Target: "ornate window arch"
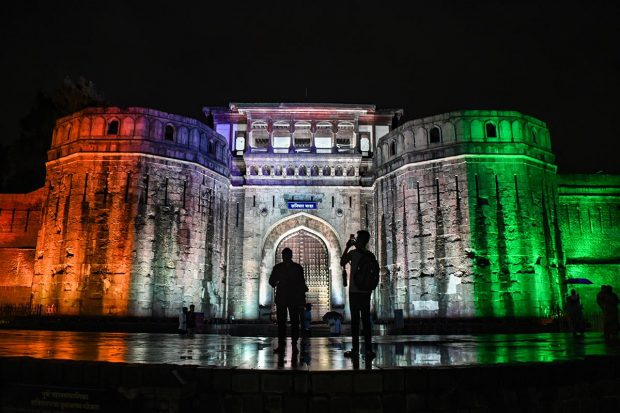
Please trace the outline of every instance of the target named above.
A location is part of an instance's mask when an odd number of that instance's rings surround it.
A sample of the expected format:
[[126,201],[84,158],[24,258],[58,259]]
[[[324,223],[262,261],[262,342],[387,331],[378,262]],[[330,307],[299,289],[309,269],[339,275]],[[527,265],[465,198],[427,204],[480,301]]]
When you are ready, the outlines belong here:
[[270,143],[270,139],[268,129],[268,124],[264,121],[254,121],[252,125],[250,133],[250,138],[251,144],[253,148],[267,148]]
[[164,140],[170,141],[174,141],[175,133],[175,129],[173,125],[172,124],[168,124],[165,126],[164,133]]
[[306,121],[299,121],[294,124],[295,129],[293,133],[293,145],[296,150],[310,149],[312,137],[311,128],[311,124]]
[[492,122],[488,120],[485,124],[485,134],[486,138],[496,138],[498,137],[497,133],[497,129],[496,125]]
[[317,150],[321,151],[325,151],[330,150],[333,146],[333,141],[334,135],[332,130],[333,126],[331,122],[326,121],[322,121],[317,123],[316,128],[314,139],[314,143]]
[[441,143],[441,139],[442,135],[441,134],[441,129],[437,126],[435,125],[430,129],[429,134],[429,143],[432,144],[437,143]]
[[119,133],[119,123],[118,119],[113,119],[108,122],[106,130],[106,135],[118,135]]

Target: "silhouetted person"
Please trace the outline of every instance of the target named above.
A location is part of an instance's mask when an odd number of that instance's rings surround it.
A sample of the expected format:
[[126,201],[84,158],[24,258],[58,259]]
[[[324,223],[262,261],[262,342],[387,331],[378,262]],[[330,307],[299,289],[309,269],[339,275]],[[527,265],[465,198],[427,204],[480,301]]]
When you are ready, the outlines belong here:
[[572,289],[570,294],[566,300],[566,309],[570,327],[571,331],[573,335],[582,334],[584,333],[585,324],[583,318],[582,306],[580,300],[580,298],[575,289]]
[[312,308],[312,304],[310,303],[306,303],[302,318],[302,323],[304,331],[304,336],[310,336],[311,332],[311,328],[312,314],[311,312]]
[[[376,355],[372,349],[370,318],[370,300],[372,291],[361,291],[356,285],[354,279],[357,266],[365,251],[370,254],[373,254],[365,249],[370,239],[369,231],[361,230],[357,232],[357,238],[352,238],[348,241],[340,263],[343,268],[349,263],[351,264],[348,284],[349,286],[349,302],[351,317],[351,324],[352,346],[351,350],[345,352],[345,357],[356,358],[359,356],[359,337],[360,315],[363,324],[363,328],[365,347],[365,353],[367,358],[371,358]],[[354,250],[349,251],[352,246],[356,246]],[[346,287],[347,283],[346,277],[344,280]]]
[[179,315],[179,318],[178,333],[183,335],[187,333],[187,320],[188,308],[186,307],[182,307],[182,311]]
[[613,291],[612,286],[608,285],[603,285],[600,292],[597,295],[596,299],[603,312],[603,331],[605,339],[609,340],[617,338],[619,328],[618,313],[618,306],[619,300],[617,295]]
[[291,328],[292,348],[294,354],[298,353],[297,343],[299,336],[300,309],[305,305],[305,292],[309,290],[306,285],[302,266],[292,261],[292,250],[289,248],[283,248],[282,255],[283,262],[275,265],[269,279],[269,284],[275,288],[275,293],[276,315],[278,327],[278,347],[273,351],[279,353],[284,353],[286,345],[286,333],[287,311],[291,321]]
[[330,336],[335,337],[337,337],[341,335],[341,321],[339,317],[330,317],[328,320],[328,324],[330,332]]
[[189,336],[193,336],[195,332],[196,328],[196,317],[195,308],[194,304],[190,304],[189,310],[187,314],[187,332]]

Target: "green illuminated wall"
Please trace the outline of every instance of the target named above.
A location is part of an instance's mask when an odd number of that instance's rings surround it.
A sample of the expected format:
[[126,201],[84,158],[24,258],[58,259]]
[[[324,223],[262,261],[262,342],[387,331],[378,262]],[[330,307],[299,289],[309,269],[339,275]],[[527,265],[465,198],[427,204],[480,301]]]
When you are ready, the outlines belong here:
[[617,294],[620,289],[620,214],[620,176],[597,174],[593,175],[558,175],[558,213],[565,258],[566,278],[587,278],[592,284],[577,284],[568,286],[568,289],[575,288],[580,295],[584,311],[594,325],[600,313],[595,297],[603,284],[612,285]]

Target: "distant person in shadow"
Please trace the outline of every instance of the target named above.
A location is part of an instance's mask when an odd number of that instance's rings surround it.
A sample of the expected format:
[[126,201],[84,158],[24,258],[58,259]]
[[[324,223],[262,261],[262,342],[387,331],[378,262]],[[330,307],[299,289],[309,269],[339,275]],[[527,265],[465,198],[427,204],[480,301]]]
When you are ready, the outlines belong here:
[[283,262],[275,265],[269,279],[269,283],[275,290],[276,315],[278,328],[278,347],[273,351],[277,353],[284,353],[286,346],[286,334],[287,312],[291,322],[291,328],[292,350],[294,355],[298,354],[299,350],[297,344],[299,337],[300,309],[305,305],[305,294],[308,290],[305,281],[303,267],[299,264],[292,261],[293,254],[291,248],[283,248],[282,255]]
[[181,335],[185,335],[187,332],[187,320],[188,308],[186,307],[182,307],[182,311],[179,315],[178,322],[179,320],[178,329],[178,333]]
[[308,338],[311,334],[312,311],[312,304],[310,303],[306,303],[302,318],[303,330],[303,336]]
[[195,305],[191,304],[189,308],[189,310],[187,314],[186,319],[187,332],[188,336],[193,337],[196,329],[196,320]]
[[580,301],[580,298],[575,289],[572,289],[569,295],[566,300],[566,309],[570,327],[573,336],[582,335],[584,334],[585,326],[583,315],[582,305]]
[[603,314],[603,331],[605,340],[613,340],[617,339],[619,329],[618,308],[619,300],[617,295],[613,291],[612,285],[603,285],[600,292],[598,293],[596,298],[597,304],[601,307]]

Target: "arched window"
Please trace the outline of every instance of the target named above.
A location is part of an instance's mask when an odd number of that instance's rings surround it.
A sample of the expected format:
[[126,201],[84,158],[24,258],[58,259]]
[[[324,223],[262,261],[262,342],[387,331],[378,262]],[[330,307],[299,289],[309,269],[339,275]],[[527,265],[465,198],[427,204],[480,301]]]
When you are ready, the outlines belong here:
[[317,165],[313,165],[311,169],[311,176],[318,176],[319,174],[319,169]]
[[441,141],[441,131],[439,127],[435,126],[430,129],[430,135],[429,133],[430,139],[430,143],[440,143]]
[[298,175],[301,176],[305,176],[307,175],[307,171],[306,166],[300,166],[298,169]]
[[355,176],[355,168],[353,166],[349,166],[347,169],[347,176]]
[[354,145],[354,127],[353,123],[349,122],[342,122],[338,124],[338,130],[336,134],[336,144],[339,149],[351,149]]
[[280,166],[276,166],[274,170],[274,174],[277,176],[281,176],[282,174],[282,167]]
[[174,139],[174,133],[175,131],[173,126],[171,125],[166,125],[164,133],[164,139],[168,141],[173,141]]
[[65,141],[67,141],[67,143],[70,139],[71,129],[72,128],[71,125],[68,125],[67,127]]
[[331,170],[330,166],[325,166],[323,169],[323,175],[326,176],[330,176],[331,174]]
[[118,120],[113,120],[109,122],[107,126],[107,135],[118,135],[119,128],[119,124]]
[[335,176],[342,176],[343,174],[343,168],[340,166],[336,166],[335,169]]
[[258,168],[255,166],[251,166],[250,169],[250,174],[251,176],[255,176],[258,175]]
[[487,139],[488,138],[497,138],[497,132],[496,127],[493,123],[489,122],[488,121],[485,125],[485,130]]
[[272,140],[272,145],[274,149],[274,152],[288,152],[289,148],[291,144],[291,139],[290,124],[285,121],[278,121],[273,123]]
[[271,175],[271,167],[268,165],[266,165],[262,167],[262,175],[267,176]]
[[535,144],[537,144],[537,137],[536,130],[535,128],[531,128],[531,132],[532,142]]
[[333,145],[333,139],[332,124],[326,121],[322,121],[317,123],[314,138],[314,143],[318,153],[330,152]]
[[208,154],[214,154],[215,152],[215,145],[213,141],[209,141],[207,146],[207,150]]
[[390,156],[395,156],[396,154],[396,144],[393,140],[393,142],[391,142],[389,148],[389,152]]
[[267,128],[268,126],[266,122],[262,121],[256,121],[252,123],[252,128],[250,134],[251,143],[254,148],[268,148],[270,141],[269,133]]
[[311,124],[308,122],[302,121],[300,122],[296,122],[294,126],[295,128],[293,135],[293,144],[296,150],[309,149],[311,145]]

